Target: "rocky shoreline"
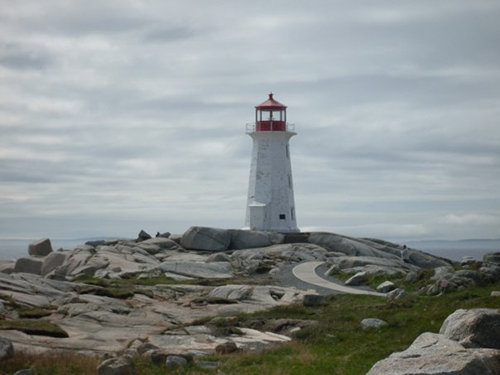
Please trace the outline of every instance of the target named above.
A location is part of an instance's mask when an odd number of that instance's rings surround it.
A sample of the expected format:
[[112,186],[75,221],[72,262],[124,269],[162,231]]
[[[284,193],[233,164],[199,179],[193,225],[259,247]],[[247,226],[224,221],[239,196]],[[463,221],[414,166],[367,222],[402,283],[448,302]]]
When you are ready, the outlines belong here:
[[[93,355],[127,354],[166,359],[175,356],[189,360],[212,353],[238,351],[261,351],[275,344],[290,341],[292,334],[315,322],[290,319],[283,321],[253,322],[236,330],[221,329],[220,319],[226,319],[239,313],[249,313],[278,306],[309,303],[322,303],[313,285],[307,289],[296,287],[292,277],[283,277],[290,267],[305,262],[324,262],[327,267],[325,278],[346,275],[352,275],[345,285],[364,285],[370,276],[401,276],[409,282],[418,280],[424,271],[433,275],[416,293],[430,296],[472,285],[481,285],[500,280],[500,253],[487,254],[481,262],[465,258],[459,268],[449,260],[385,241],[374,239],[357,239],[330,233],[285,234],[199,227],[192,227],[182,235],[163,233],[154,238],[141,230],[137,239],[112,239],[88,242],[70,250],[53,250],[48,239],[36,241],[28,247],[29,255],[14,262],[0,262],[0,315],[4,324],[0,336],[12,343],[14,351],[48,352],[66,350]],[[409,294],[387,281],[376,289],[392,298],[404,298]],[[47,323],[42,328],[10,327],[9,323],[29,320]]]

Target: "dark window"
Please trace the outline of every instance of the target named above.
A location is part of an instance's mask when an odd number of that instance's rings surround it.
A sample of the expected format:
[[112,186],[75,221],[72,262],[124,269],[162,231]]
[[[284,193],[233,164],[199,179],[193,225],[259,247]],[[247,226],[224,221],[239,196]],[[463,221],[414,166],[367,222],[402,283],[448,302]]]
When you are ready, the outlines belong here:
[[284,214],[280,214],[279,216],[280,220],[285,220],[286,219],[286,215]]

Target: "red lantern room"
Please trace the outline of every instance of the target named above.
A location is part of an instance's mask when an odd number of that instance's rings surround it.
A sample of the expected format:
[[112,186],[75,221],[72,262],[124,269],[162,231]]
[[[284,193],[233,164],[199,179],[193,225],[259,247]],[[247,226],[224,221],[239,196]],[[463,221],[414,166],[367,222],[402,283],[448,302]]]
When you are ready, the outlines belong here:
[[286,106],[279,102],[274,99],[272,93],[270,93],[269,97],[266,101],[255,107],[256,109],[256,124],[255,131],[287,131],[286,120]]

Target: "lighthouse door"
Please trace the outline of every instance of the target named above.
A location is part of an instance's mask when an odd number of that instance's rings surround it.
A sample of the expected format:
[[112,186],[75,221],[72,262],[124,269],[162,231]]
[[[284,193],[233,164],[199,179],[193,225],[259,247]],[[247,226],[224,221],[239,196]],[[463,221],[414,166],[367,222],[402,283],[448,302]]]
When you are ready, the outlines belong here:
[[264,204],[255,202],[250,205],[249,204],[250,216],[251,230],[261,230],[265,227],[266,213],[266,204]]

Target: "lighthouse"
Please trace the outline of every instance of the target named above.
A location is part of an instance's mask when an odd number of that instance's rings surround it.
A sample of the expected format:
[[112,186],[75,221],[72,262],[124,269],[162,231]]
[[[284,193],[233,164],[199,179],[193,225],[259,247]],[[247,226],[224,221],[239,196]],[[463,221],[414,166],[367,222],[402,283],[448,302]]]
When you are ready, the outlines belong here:
[[296,222],[296,216],[289,142],[292,136],[296,135],[293,125],[287,123],[287,107],[274,99],[271,92],[268,99],[255,107],[255,123],[247,124],[246,133],[251,136],[253,143],[245,225],[246,229],[287,233],[294,232],[299,232]]

